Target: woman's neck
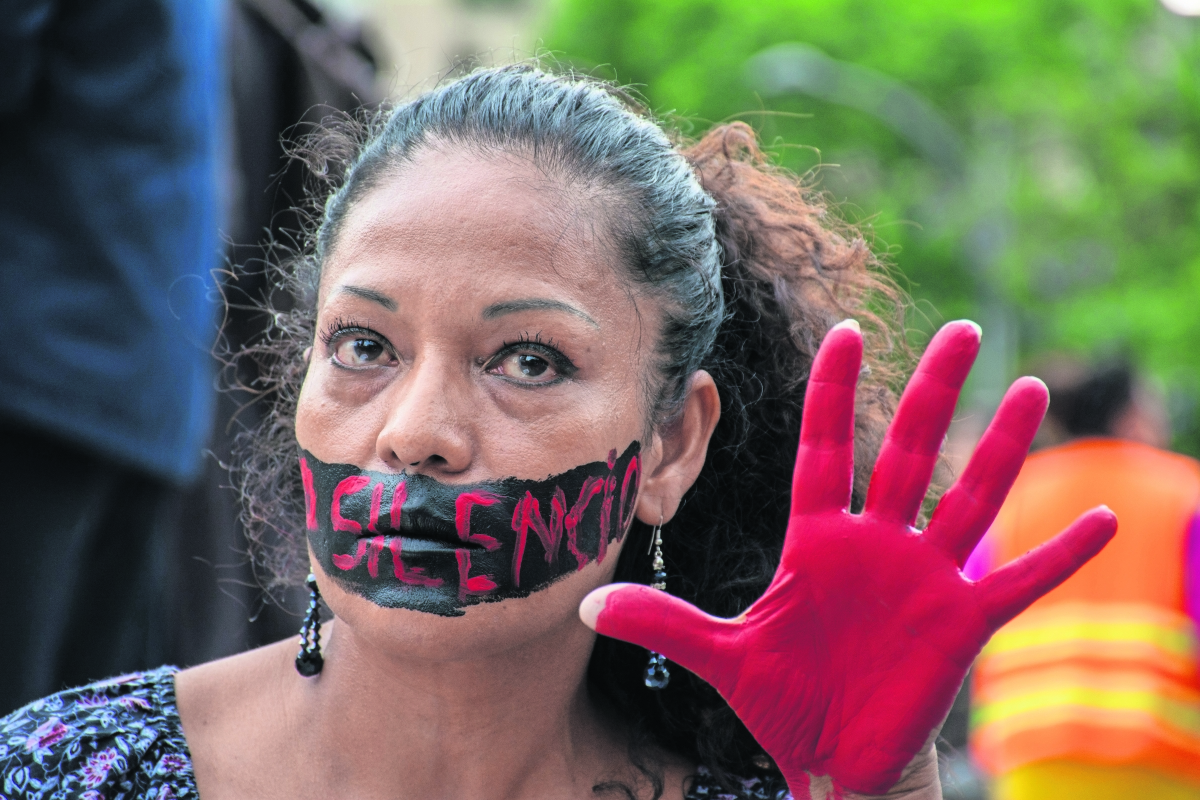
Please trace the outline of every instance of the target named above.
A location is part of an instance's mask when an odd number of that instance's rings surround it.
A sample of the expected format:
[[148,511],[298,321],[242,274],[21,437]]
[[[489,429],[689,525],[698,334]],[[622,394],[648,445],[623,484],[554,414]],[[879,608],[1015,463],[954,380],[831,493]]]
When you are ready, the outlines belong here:
[[612,730],[603,723],[587,696],[583,681],[592,639],[581,625],[549,632],[539,640],[476,660],[426,661],[383,652],[343,625],[332,632],[327,649],[328,666],[319,679],[302,688],[302,701],[320,722],[325,747],[334,742],[373,742],[371,753],[389,753],[389,773],[404,775],[394,788],[417,797],[533,797],[539,784],[563,789],[582,780],[590,792],[595,770],[623,753]]
[[578,625],[549,630],[538,640],[476,660],[424,660],[384,650],[357,636],[351,628],[338,623],[328,628],[325,668],[318,678],[300,679],[292,666],[296,646],[291,640],[181,673],[177,681],[180,710],[204,800],[254,795],[259,797],[518,798],[592,796],[591,787],[604,780],[637,784],[640,775],[630,767],[624,737],[617,726],[605,720],[588,698],[584,678],[593,635]]

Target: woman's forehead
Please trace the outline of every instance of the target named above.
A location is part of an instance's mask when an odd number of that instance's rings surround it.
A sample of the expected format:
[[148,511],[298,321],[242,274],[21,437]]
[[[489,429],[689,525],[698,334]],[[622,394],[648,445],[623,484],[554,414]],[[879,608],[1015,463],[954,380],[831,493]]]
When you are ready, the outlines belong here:
[[326,266],[328,274],[352,264],[368,263],[393,266],[423,264],[429,269],[447,270],[465,264],[490,274],[512,271],[549,278],[553,275],[575,284],[610,284],[619,280],[615,250],[609,243],[601,211],[593,199],[535,168],[526,159],[493,157],[461,151],[430,151],[383,179],[352,206],[341,227]]
[[402,235],[414,243],[459,243],[466,237],[491,246],[510,246],[516,243],[535,249],[574,247],[603,236],[604,231],[595,225],[595,197],[569,176],[546,173],[525,157],[499,153],[479,153],[457,148],[420,151],[412,161],[384,176],[353,206],[343,225],[343,233],[355,232],[359,236]]
[[336,295],[348,284],[373,288],[395,297],[409,296],[419,302],[452,297],[464,304],[482,308],[505,300],[533,297],[563,300],[594,318],[624,325],[621,319],[637,312],[626,273],[607,235],[606,210],[592,196],[538,170],[528,159],[455,151],[429,151],[381,180],[349,210],[324,268],[321,285],[322,301]]

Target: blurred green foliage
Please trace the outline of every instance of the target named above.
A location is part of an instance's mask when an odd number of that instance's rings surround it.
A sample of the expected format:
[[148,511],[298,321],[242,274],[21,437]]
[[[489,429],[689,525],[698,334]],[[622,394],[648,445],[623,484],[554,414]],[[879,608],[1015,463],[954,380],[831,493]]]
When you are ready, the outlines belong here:
[[[917,329],[962,316],[990,319],[1007,319],[1016,345],[1000,368],[1010,378],[1021,360],[1054,350],[1084,355],[1127,354],[1169,387],[1179,449],[1200,453],[1195,401],[1200,394],[1200,40],[1196,20],[1173,16],[1153,0],[757,0],[559,0],[546,31],[545,46],[582,69],[637,86],[658,113],[677,116],[692,137],[714,122],[738,117],[752,123],[785,165],[816,180],[891,258],[929,320],[914,322]],[[806,47],[776,49],[787,42]]]

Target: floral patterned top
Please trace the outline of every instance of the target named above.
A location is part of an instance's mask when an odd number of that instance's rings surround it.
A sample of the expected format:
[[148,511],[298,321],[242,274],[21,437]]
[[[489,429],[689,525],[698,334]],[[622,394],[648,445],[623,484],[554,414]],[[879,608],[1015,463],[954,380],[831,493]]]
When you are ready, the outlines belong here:
[[191,761],[177,711],[174,687],[175,667],[163,667],[153,671],[119,677],[63,692],[31,703],[0,720],[0,800],[198,800]]
[[[174,681],[176,668],[168,666],[152,671],[110,679],[40,699],[0,719],[0,800],[199,800],[191,760],[177,710]],[[791,800],[785,789],[773,791],[756,779],[743,781],[739,791],[733,795],[720,787],[705,768],[700,767],[686,800]]]

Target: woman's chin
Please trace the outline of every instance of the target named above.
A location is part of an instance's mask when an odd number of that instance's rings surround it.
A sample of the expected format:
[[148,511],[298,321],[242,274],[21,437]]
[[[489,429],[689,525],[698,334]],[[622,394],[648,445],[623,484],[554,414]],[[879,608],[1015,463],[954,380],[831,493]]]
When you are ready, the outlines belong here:
[[328,634],[327,656],[337,658],[337,650],[344,646],[373,651],[393,660],[443,662],[496,658],[511,650],[525,660],[544,642],[549,650],[562,650],[567,639],[595,636],[578,617],[579,602],[592,590],[610,581],[613,563],[592,564],[525,597],[507,598],[490,602],[484,599],[460,609],[460,614],[452,616],[411,607],[385,607],[349,589],[315,568],[323,596],[338,622]]

